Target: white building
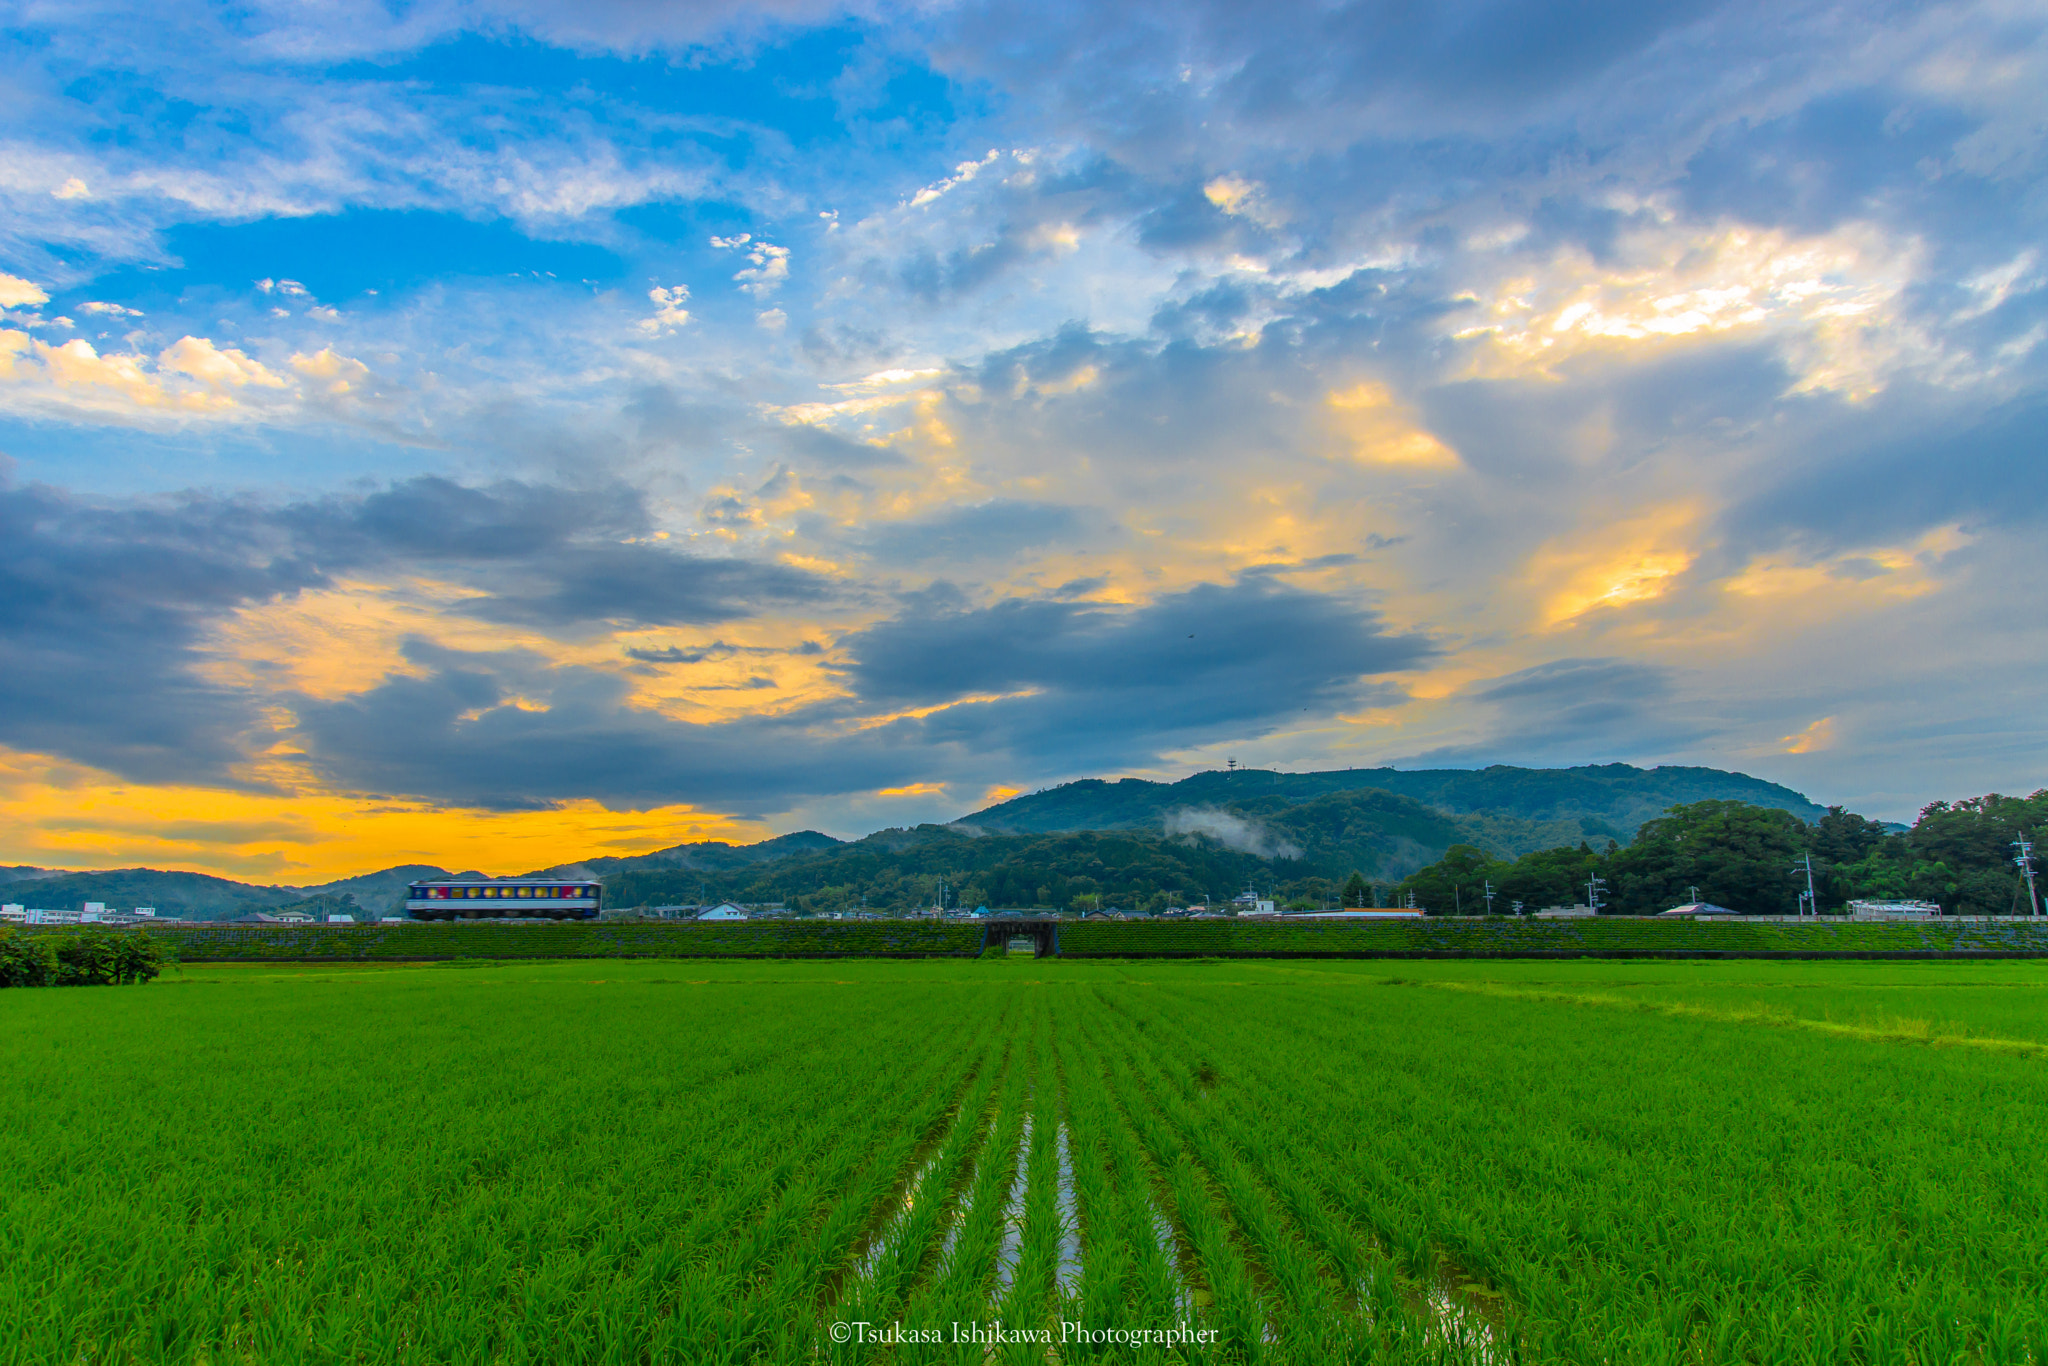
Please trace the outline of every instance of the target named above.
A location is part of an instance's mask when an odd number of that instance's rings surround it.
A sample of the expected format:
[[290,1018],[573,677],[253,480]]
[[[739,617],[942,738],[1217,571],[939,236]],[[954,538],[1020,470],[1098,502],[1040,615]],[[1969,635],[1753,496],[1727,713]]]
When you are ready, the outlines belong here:
[[695,918],[700,921],[742,921],[748,919],[748,913],[741,907],[733,903],[727,902],[712,907],[699,913]]
[[1850,917],[1857,920],[1907,920],[1937,917],[1941,915],[1939,904],[1917,901],[1851,901],[1849,905]]
[[19,903],[8,903],[0,906],[0,921],[25,922],[27,918],[25,906]]

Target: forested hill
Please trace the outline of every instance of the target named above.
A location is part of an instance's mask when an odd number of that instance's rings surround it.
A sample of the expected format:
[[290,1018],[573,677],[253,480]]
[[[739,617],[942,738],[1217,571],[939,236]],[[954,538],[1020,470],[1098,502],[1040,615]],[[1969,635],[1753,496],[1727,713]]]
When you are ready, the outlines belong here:
[[1290,803],[1271,798],[1202,809],[1194,818],[1154,830],[1081,831],[1003,835],[938,825],[880,831],[863,839],[721,872],[644,868],[605,875],[606,903],[618,907],[688,903],[702,899],[784,903],[805,912],[832,912],[857,906],[898,911],[930,903],[942,879],[949,887],[949,903],[967,906],[1073,906],[1083,897],[1098,897],[1104,905],[1153,907],[1233,895],[1251,882],[1263,891],[1327,899],[1353,870],[1388,884],[1432,861],[1454,844],[1473,842],[1489,850],[1522,852],[1554,841],[1555,829],[1533,823],[1450,816],[1395,794],[1368,789]]
[[735,845],[722,841],[705,841],[674,846],[643,855],[595,858],[538,870],[527,876],[604,877],[631,871],[666,870],[709,872],[727,872],[763,863],[835,848],[844,842],[818,832],[806,830],[787,834],[748,845]]
[[1639,826],[1674,805],[1724,798],[1789,811],[1808,821],[1818,820],[1824,809],[1794,790],[1749,775],[1709,768],[1668,766],[1648,769],[1612,764],[1559,769],[1532,769],[1498,765],[1482,769],[1397,770],[1389,768],[1286,773],[1265,770],[1207,771],[1168,785],[1137,779],[1083,780],[1015,798],[960,819],[956,824],[991,833],[1047,833],[1060,831],[1164,829],[1168,816],[1176,810],[1234,806],[1248,802],[1294,804],[1339,792],[1373,789],[1403,796],[1450,815],[1475,815],[1577,829],[1587,838],[1613,838],[1625,842]]
[[85,901],[100,901],[122,911],[138,906],[153,906],[165,915],[205,919],[226,918],[275,907],[304,895],[296,888],[252,885],[198,873],[133,868],[90,872],[64,872],[41,878],[0,884],[4,900],[43,908],[77,910]]

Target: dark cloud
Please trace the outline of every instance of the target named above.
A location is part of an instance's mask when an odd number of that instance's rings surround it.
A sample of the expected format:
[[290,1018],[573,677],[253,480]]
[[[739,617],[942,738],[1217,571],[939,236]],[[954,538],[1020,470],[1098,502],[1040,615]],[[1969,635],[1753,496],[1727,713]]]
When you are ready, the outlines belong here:
[[1259,579],[1224,586],[1203,585],[1132,610],[1055,600],[1010,599],[988,607],[946,611],[916,609],[842,640],[851,687],[871,706],[921,707],[982,694],[1032,694],[952,707],[915,725],[925,739],[1006,751],[1044,761],[1064,758],[1071,767],[1133,761],[1199,737],[1260,732],[1302,713],[1384,692],[1364,679],[1417,666],[1434,652],[1420,636],[1385,634],[1376,616],[1342,600]]
[[[1893,217],[1927,200],[1931,188],[1927,167],[1945,159],[1954,145],[1981,127],[1982,118],[1910,100],[1891,89],[1864,88],[1827,94],[1776,120],[1729,125],[1688,161],[1681,184],[1686,207],[1703,219],[1731,216],[1754,222],[1776,223],[1805,232],[1825,231],[1850,218]],[[1991,184],[1966,176],[1963,184],[1943,188],[1943,198],[1962,190],[1979,210],[1994,207],[1984,199]]]
[[143,507],[111,507],[83,502],[50,488],[0,488],[0,742],[18,751],[59,756],[143,781],[224,780],[229,767],[244,756],[241,737],[254,720],[256,702],[197,673],[208,628],[237,607],[323,584],[326,576],[260,511],[243,503],[194,499]]
[[613,538],[645,529],[648,520],[638,495],[621,489],[579,490],[506,482],[479,489],[425,477],[361,496],[267,508],[252,501],[193,496],[144,504],[94,504],[47,488],[0,488],[0,743],[21,751],[58,755],[143,781],[222,780],[251,753],[249,738],[268,699],[209,680],[206,641],[228,614],[333,583],[337,575],[421,570],[476,590],[458,609],[472,617],[572,634],[605,626],[701,624],[747,617],[767,606],[818,602],[822,581],[786,566],[688,556],[653,542],[623,543]]
[[293,736],[317,771],[343,789],[407,795],[453,805],[497,809],[541,809],[575,796],[632,809],[681,802],[779,810],[808,795],[841,793],[905,782],[928,771],[932,755],[898,745],[875,730],[823,741],[801,720],[753,719],[723,724],[689,724],[629,704],[625,680],[588,668],[555,666],[519,652],[463,653],[415,639],[404,652],[425,676],[391,678],[374,688],[339,701],[300,698],[293,705],[300,722]]
[[1938,525],[2038,527],[2048,513],[2048,402],[2033,397],[1980,412],[1954,413],[1950,402],[1904,394],[1866,405],[1865,410],[1838,414],[1821,439],[1802,440],[1799,459],[1780,462],[1730,507],[1723,519],[1736,550],[1771,550],[1790,541],[1829,552],[1910,538]]
[[521,565],[517,574],[496,577],[491,594],[465,602],[459,610],[483,620],[560,630],[618,625],[649,626],[714,623],[750,616],[769,604],[815,603],[825,595],[822,581],[806,571],[743,560],[694,557],[642,546],[608,545],[567,548]]
[[1472,685],[1464,695],[1493,709],[1496,721],[1487,737],[1479,742],[1434,750],[1402,760],[1406,763],[1579,763],[1627,759],[1658,761],[1695,743],[1715,729],[1685,715],[1686,708],[1677,702],[1669,673],[1661,667],[1613,658],[1569,658],[1556,660]]

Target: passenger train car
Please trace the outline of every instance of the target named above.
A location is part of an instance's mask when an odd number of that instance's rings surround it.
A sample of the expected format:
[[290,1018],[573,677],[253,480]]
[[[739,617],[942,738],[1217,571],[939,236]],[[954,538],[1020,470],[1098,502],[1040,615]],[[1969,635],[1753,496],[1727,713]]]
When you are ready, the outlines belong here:
[[486,881],[424,881],[408,886],[406,906],[410,918],[430,920],[524,918],[568,919],[594,919],[599,913],[601,886],[599,882],[541,878]]

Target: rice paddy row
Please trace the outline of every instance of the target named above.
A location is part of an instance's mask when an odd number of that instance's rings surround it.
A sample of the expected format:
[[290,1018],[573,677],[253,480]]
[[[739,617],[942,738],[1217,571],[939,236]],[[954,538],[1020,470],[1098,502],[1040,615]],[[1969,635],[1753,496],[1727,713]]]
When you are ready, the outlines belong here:
[[[601,963],[317,969],[187,968],[137,992],[11,993],[0,1002],[0,1322],[0,1362],[1635,1361],[2018,1362],[2048,1360],[2048,1178],[2031,1150],[2048,1110],[2048,1061],[2028,1049],[1923,1046],[1945,1037],[2023,1042],[2048,986],[2036,965],[1859,965],[1075,964],[1010,960],[954,963]],[[1910,1011],[1946,1020],[1938,1036],[1855,1027]]]

